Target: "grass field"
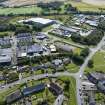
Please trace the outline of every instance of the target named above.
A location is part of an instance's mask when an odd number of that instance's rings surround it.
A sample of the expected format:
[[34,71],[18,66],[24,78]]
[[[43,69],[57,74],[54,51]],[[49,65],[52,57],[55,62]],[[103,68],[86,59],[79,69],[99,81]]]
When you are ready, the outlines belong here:
[[[24,6],[26,7],[22,6],[24,7],[11,8],[13,7],[8,8],[4,8],[0,7],[0,15],[5,14],[5,15],[13,13],[11,14],[24,14],[37,13],[41,13],[42,9],[37,7],[38,6]],[[89,11],[100,12],[101,10],[98,8],[103,8],[104,10],[103,11],[105,11],[105,5],[101,6],[93,5],[82,2],[77,2],[73,1],[69,0],[71,1],[66,2],[72,4],[73,7],[77,7],[79,9],[77,10],[84,11]],[[62,14],[64,11],[64,6],[62,6]]]
[[71,73],[75,73],[78,72],[79,68],[80,67],[73,63],[69,64],[66,66],[67,71]]
[[2,8],[1,6],[0,10],[0,14],[5,14],[5,15],[13,13],[11,14],[23,14],[36,13],[40,13],[42,9],[35,6],[27,6],[29,7],[25,7],[13,8]]
[[94,67],[93,68],[89,68],[87,67],[85,72],[99,71],[105,72],[105,52],[98,52],[94,55],[93,59],[94,63]]

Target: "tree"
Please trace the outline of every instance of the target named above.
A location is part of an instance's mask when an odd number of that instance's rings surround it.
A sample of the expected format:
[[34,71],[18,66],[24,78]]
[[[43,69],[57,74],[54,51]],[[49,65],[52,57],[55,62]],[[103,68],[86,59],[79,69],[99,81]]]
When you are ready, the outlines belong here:
[[89,53],[89,48],[86,48],[82,50],[80,54],[81,57],[82,55],[85,59],[86,55],[87,57]]
[[8,83],[18,80],[19,78],[18,74],[14,72],[10,73],[8,75],[7,81]]
[[80,42],[81,40],[81,36],[77,34],[73,34],[72,36],[71,34],[71,39],[76,42]]
[[85,59],[81,56],[77,54],[74,54],[73,57],[73,62],[77,64],[78,65],[79,65],[83,64],[84,60]]
[[64,90],[67,91],[69,91],[70,87],[70,81],[68,80],[63,81],[65,82]]
[[89,60],[88,65],[89,68],[93,68],[93,64],[94,64],[93,60]]

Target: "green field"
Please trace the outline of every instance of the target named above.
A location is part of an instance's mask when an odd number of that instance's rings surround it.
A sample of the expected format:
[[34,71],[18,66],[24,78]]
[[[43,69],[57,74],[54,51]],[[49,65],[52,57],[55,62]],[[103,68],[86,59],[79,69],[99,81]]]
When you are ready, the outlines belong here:
[[89,68],[87,67],[85,72],[99,71],[105,72],[105,52],[98,52],[94,55],[93,59],[94,63],[94,67],[93,68]]
[[42,9],[35,6],[28,6],[30,7],[25,7],[11,8],[0,8],[0,14],[5,14],[5,15],[13,13],[11,14],[23,14],[36,13],[38,14],[39,13],[43,10]]
[[[0,15],[5,14],[5,15],[13,13],[11,14],[26,14],[35,13],[40,14],[42,11],[42,9],[36,6],[28,6],[26,7],[20,7],[10,8],[6,7],[8,8],[4,7],[6,8],[0,7]],[[103,11],[105,12],[105,6],[96,6],[89,4],[88,4],[81,2],[76,2],[69,0],[71,1],[66,2],[72,4],[73,7],[77,7],[78,10],[83,11],[90,11],[99,12],[102,11],[98,8],[103,8],[104,10]],[[64,7],[65,6],[61,6],[61,13],[64,13],[65,12]],[[55,12],[53,10],[49,12]]]

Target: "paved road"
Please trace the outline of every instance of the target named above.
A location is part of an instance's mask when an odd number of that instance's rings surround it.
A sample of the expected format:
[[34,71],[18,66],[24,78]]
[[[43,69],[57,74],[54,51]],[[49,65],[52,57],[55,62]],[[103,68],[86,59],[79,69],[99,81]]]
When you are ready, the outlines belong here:
[[15,65],[17,64],[17,58],[16,54],[17,50],[16,52],[17,47],[16,49],[17,45],[17,41],[15,37],[16,36],[12,36],[13,41],[12,46],[13,55],[12,64]]
[[[52,77],[65,76],[72,76],[76,75],[71,73],[65,72],[64,73],[60,72],[62,73],[49,74],[45,74],[35,75],[25,78],[21,80],[19,80],[15,82],[5,85],[5,87],[4,88],[0,88],[0,92],[6,91],[5,90],[16,85],[17,84],[21,84],[27,82],[29,80],[34,80],[32,79],[36,80],[48,77]],[[3,91],[1,91],[1,90],[2,90]]]
[[58,96],[54,103],[54,105],[62,105],[62,104],[64,100],[64,95],[62,94]]
[[79,72],[75,74],[77,75],[75,76],[76,80],[76,87],[77,93],[76,91],[77,95],[77,99],[78,105],[82,105],[82,103],[84,103],[82,99],[81,101],[81,97],[83,96],[80,96],[79,89],[81,89],[82,88],[81,79],[80,77],[83,75],[84,71],[88,64],[88,61],[92,59],[92,58],[98,50],[100,50],[103,45],[105,42],[105,35],[100,42],[96,47],[97,48],[93,48],[90,52],[89,56],[85,59],[85,61],[81,67],[80,68]]

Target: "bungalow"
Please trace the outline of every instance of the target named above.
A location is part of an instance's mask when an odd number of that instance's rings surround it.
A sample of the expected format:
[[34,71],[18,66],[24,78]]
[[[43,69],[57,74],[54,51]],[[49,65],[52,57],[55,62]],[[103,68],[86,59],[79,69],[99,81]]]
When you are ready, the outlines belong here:
[[45,89],[45,85],[46,84],[43,83],[39,84],[35,86],[28,87],[24,89],[23,90],[22,92],[24,96],[29,96],[31,94],[39,92]]
[[34,55],[32,54],[36,53],[42,54],[43,53],[43,49],[41,45],[37,44],[33,44],[35,45],[28,46],[27,49],[27,54],[30,55]]
[[89,73],[87,76],[88,80],[96,85],[97,89],[101,92],[105,94],[105,74],[99,73]]
[[56,52],[56,49],[55,45],[51,44],[50,47],[51,52]]
[[10,56],[6,55],[2,55],[4,54],[0,55],[0,65],[10,65],[12,60]]
[[52,65],[53,64],[58,67],[58,66],[63,64],[62,60],[58,59],[56,59],[52,61]]
[[61,87],[54,83],[51,83],[47,85],[49,89],[53,94],[57,96],[63,93],[63,91]]
[[98,90],[105,94],[105,78],[104,80],[100,80],[97,85]]
[[22,95],[20,91],[21,90],[18,90],[8,96],[6,98],[6,104],[11,104],[15,102],[20,99],[21,99]]

